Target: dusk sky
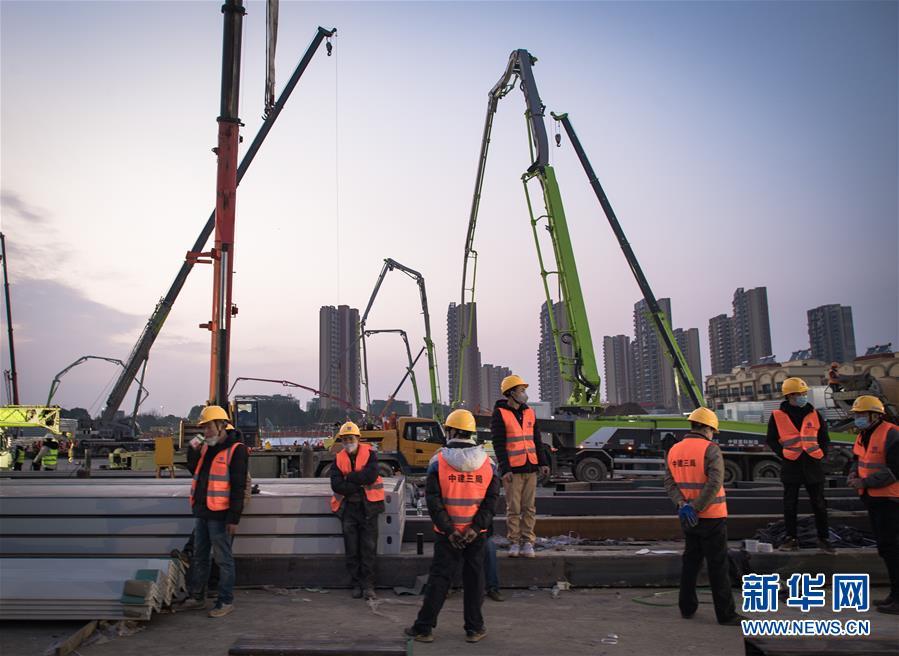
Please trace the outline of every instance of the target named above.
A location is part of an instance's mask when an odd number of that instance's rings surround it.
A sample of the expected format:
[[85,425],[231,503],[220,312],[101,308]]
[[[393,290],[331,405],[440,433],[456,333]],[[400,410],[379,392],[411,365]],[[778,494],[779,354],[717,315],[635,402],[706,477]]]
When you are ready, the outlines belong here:
[[[898,4],[894,2],[397,3],[281,2],[276,86],[279,92],[319,26],[339,28],[332,58],[319,51],[238,191],[232,375],[283,378],[314,386],[318,384],[318,309],[323,305],[365,306],[384,258],[391,257],[425,274],[444,393],[447,397],[446,308],[459,300],[463,249],[488,91],[503,72],[511,50],[524,47],[539,58],[534,70],[546,111],[568,112],[657,296],[672,298],[673,326],[700,329],[704,374],[709,373],[708,319],[730,310],[734,289],[767,286],[774,352],[781,360],[808,344],[806,310],[829,302],[852,306],[857,349],[899,340]],[[0,3],[0,164],[3,230],[7,238],[20,387],[23,403],[44,403],[53,374],[83,354],[125,358],[214,206],[222,21],[219,2],[11,2]],[[543,291],[520,178],[529,163],[523,99],[517,89],[499,103],[477,234],[479,335],[483,362],[509,366],[536,385],[539,314]],[[633,306],[641,295],[569,143],[551,151],[566,207],[600,367],[603,335],[633,334]],[[208,394],[209,337],[196,326],[211,315],[211,266],[195,267],[150,357],[147,410],[184,413]],[[247,2],[240,115],[247,146],[261,123],[265,74],[265,2]],[[415,283],[396,272],[386,282],[368,323],[371,328],[405,328],[420,345],[423,332]],[[54,402],[100,411],[116,370],[94,362],[65,377]],[[371,343],[372,397],[386,398],[404,372],[402,343],[383,337]],[[278,393],[278,387],[245,385],[238,393]],[[4,314],[2,368],[9,368]]]

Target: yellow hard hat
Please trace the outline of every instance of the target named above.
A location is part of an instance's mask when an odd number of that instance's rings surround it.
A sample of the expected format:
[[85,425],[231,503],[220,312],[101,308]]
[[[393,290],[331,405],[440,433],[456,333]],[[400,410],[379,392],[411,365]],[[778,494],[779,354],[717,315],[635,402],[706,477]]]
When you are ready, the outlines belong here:
[[688,417],[689,421],[701,424],[712,428],[717,433],[718,431],[719,423],[717,415],[711,410],[705,407],[697,407]]
[[345,436],[350,435],[356,436],[358,439],[361,435],[359,427],[353,421],[348,421],[341,426],[338,432],[338,438]]
[[881,414],[885,414],[885,409],[881,400],[875,396],[867,395],[863,395],[856,398],[852,406],[851,411],[860,413],[865,412],[876,412]]
[[210,405],[203,408],[197,423],[202,425],[214,420],[218,420],[225,421],[227,425],[226,429],[233,429],[233,427],[230,423],[230,419],[226,411],[221,406],[215,405]]
[[792,377],[785,380],[782,385],[781,392],[783,396],[796,393],[803,393],[807,392],[809,388],[807,384],[803,379],[796,377]]
[[472,433],[476,432],[476,425],[474,416],[470,411],[463,409],[457,409],[450,413],[446,419],[444,424],[446,428],[453,428]]
[[504,394],[515,387],[520,386],[528,387],[528,384],[519,376],[514,374],[504,378],[501,383],[501,393]]

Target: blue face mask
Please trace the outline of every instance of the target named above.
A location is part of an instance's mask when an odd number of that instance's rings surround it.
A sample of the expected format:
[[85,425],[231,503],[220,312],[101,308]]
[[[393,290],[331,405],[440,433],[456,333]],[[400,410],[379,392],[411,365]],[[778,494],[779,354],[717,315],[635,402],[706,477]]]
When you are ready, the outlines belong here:
[[798,407],[804,407],[808,402],[808,396],[804,394],[794,397],[793,404]]
[[862,416],[858,416],[854,418],[854,426],[860,430],[864,430],[870,426],[870,420],[866,417]]

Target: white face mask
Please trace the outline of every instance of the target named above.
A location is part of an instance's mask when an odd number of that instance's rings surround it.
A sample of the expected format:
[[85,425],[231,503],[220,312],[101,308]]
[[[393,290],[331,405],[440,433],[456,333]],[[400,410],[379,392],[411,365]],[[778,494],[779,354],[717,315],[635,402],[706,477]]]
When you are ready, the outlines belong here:
[[526,392],[522,391],[517,393],[514,395],[515,401],[521,405],[526,404],[528,400],[528,396]]
[[210,446],[214,446],[221,442],[221,436],[219,435],[214,435],[216,436],[206,438],[206,444]]
[[352,454],[356,452],[358,447],[358,443],[354,441],[355,442],[350,442],[344,443],[344,449],[348,454]]

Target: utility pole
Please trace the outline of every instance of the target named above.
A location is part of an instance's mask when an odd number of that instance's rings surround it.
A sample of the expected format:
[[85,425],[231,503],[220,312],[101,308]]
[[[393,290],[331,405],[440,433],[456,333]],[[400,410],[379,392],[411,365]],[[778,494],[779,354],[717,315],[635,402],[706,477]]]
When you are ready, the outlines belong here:
[[231,318],[238,312],[232,301],[236,193],[240,120],[239,115],[239,97],[242,32],[242,22],[245,11],[242,0],[227,0],[222,7],[223,18],[223,40],[220,114],[217,119],[218,126],[217,165],[217,191],[215,217],[215,243],[212,255],[214,273],[213,290],[213,309],[211,323],[203,325],[211,331],[211,360],[209,402],[227,408]]
[[8,330],[9,351],[10,357],[10,368],[9,377],[12,393],[12,399],[13,405],[19,405],[19,400],[17,374],[15,359],[12,318],[8,276],[7,257],[5,245],[5,235],[0,232],[0,259],[2,259],[6,310],[6,315]]

